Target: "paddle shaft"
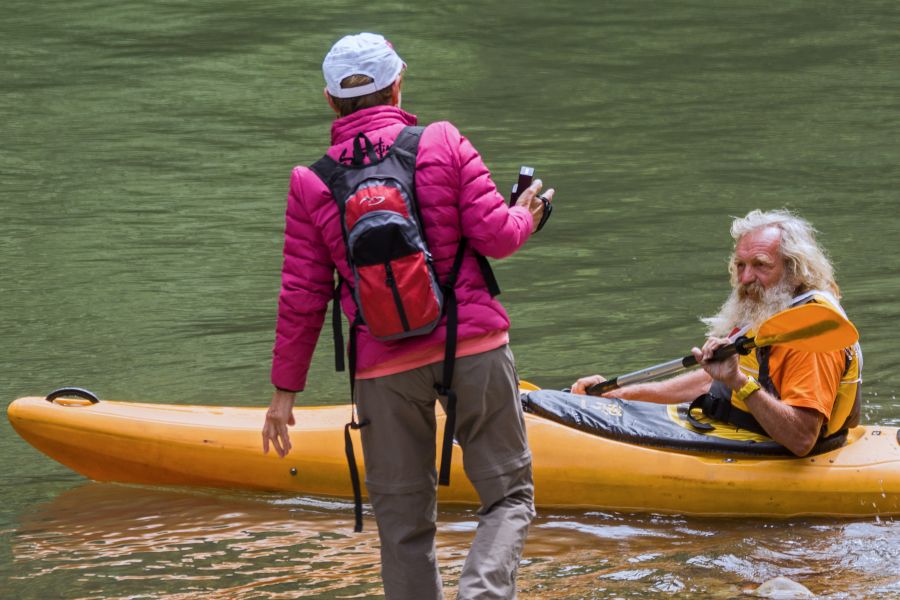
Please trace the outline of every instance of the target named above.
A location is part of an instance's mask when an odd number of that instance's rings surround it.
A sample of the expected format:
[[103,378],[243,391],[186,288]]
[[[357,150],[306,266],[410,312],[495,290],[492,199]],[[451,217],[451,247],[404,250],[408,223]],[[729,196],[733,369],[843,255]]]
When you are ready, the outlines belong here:
[[[697,361],[692,354],[679,359],[677,359],[619,376],[592,386],[586,390],[589,395],[601,395],[605,393],[625,386],[652,380],[679,372],[697,365]],[[716,361],[725,359],[736,354],[747,354],[757,346],[753,338],[739,337],[735,342],[719,348],[713,353],[712,360]]]

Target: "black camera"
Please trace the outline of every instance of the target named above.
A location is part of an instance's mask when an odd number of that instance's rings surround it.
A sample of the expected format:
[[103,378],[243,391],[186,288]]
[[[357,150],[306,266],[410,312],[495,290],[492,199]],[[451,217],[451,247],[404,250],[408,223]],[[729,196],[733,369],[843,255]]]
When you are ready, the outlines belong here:
[[534,167],[522,166],[519,173],[518,180],[513,186],[510,194],[509,205],[511,206],[515,204],[520,194],[531,185],[534,177]]

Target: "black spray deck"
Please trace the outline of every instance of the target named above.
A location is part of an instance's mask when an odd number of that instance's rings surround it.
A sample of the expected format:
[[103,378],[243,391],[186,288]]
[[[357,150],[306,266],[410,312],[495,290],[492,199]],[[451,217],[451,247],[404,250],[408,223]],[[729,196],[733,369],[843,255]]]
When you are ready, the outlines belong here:
[[[737,440],[696,431],[686,424],[687,404],[678,405],[674,417],[670,412],[668,405],[629,401],[619,399],[579,395],[553,390],[541,390],[522,393],[521,400],[525,411],[591,434],[626,443],[683,451],[772,456],[793,456],[786,448],[774,441]],[[819,454],[840,447],[846,440],[846,432],[840,432],[818,443],[814,453]],[[716,431],[726,428],[736,432],[736,427],[719,424]]]

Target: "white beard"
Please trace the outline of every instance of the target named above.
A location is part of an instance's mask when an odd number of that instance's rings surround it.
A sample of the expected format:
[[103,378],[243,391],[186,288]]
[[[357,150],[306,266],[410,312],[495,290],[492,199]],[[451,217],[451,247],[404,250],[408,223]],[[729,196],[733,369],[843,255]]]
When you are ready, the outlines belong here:
[[756,331],[761,324],[774,314],[790,307],[792,300],[795,295],[795,288],[784,279],[780,283],[768,289],[763,288],[758,282],[747,285],[740,285],[733,289],[729,297],[722,306],[717,314],[711,317],[701,319],[708,327],[708,335],[718,337],[726,337],[737,327],[749,326]]

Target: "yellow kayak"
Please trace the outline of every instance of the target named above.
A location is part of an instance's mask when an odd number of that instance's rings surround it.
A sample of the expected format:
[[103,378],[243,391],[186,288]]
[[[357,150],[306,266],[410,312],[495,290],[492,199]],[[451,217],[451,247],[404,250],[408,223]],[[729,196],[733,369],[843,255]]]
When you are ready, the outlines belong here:
[[[699,449],[683,444],[674,449],[628,441],[627,436],[592,433],[586,420],[603,417],[621,420],[632,404],[558,393],[551,400],[592,412],[578,414],[576,428],[527,411],[526,420],[533,456],[536,502],[540,507],[670,513],[709,516],[884,516],[900,514],[900,434],[895,427],[861,426],[851,430],[840,447],[806,458],[749,454],[738,449]],[[293,451],[284,459],[262,452],[260,434],[266,409],[88,400],[65,394],[50,401],[43,397],[21,397],[8,407],[8,417],[15,430],[36,449],[92,480],[161,485],[199,486],[278,491],[308,495],[352,497],[344,449],[343,426],[349,419],[349,406],[297,407],[294,412],[297,424],[292,430]],[[456,446],[450,488],[439,488],[440,502],[477,504],[477,496],[462,472],[461,449]],[[436,443],[440,442],[444,416],[439,416]],[[354,431],[357,455],[361,456],[358,433]]]

